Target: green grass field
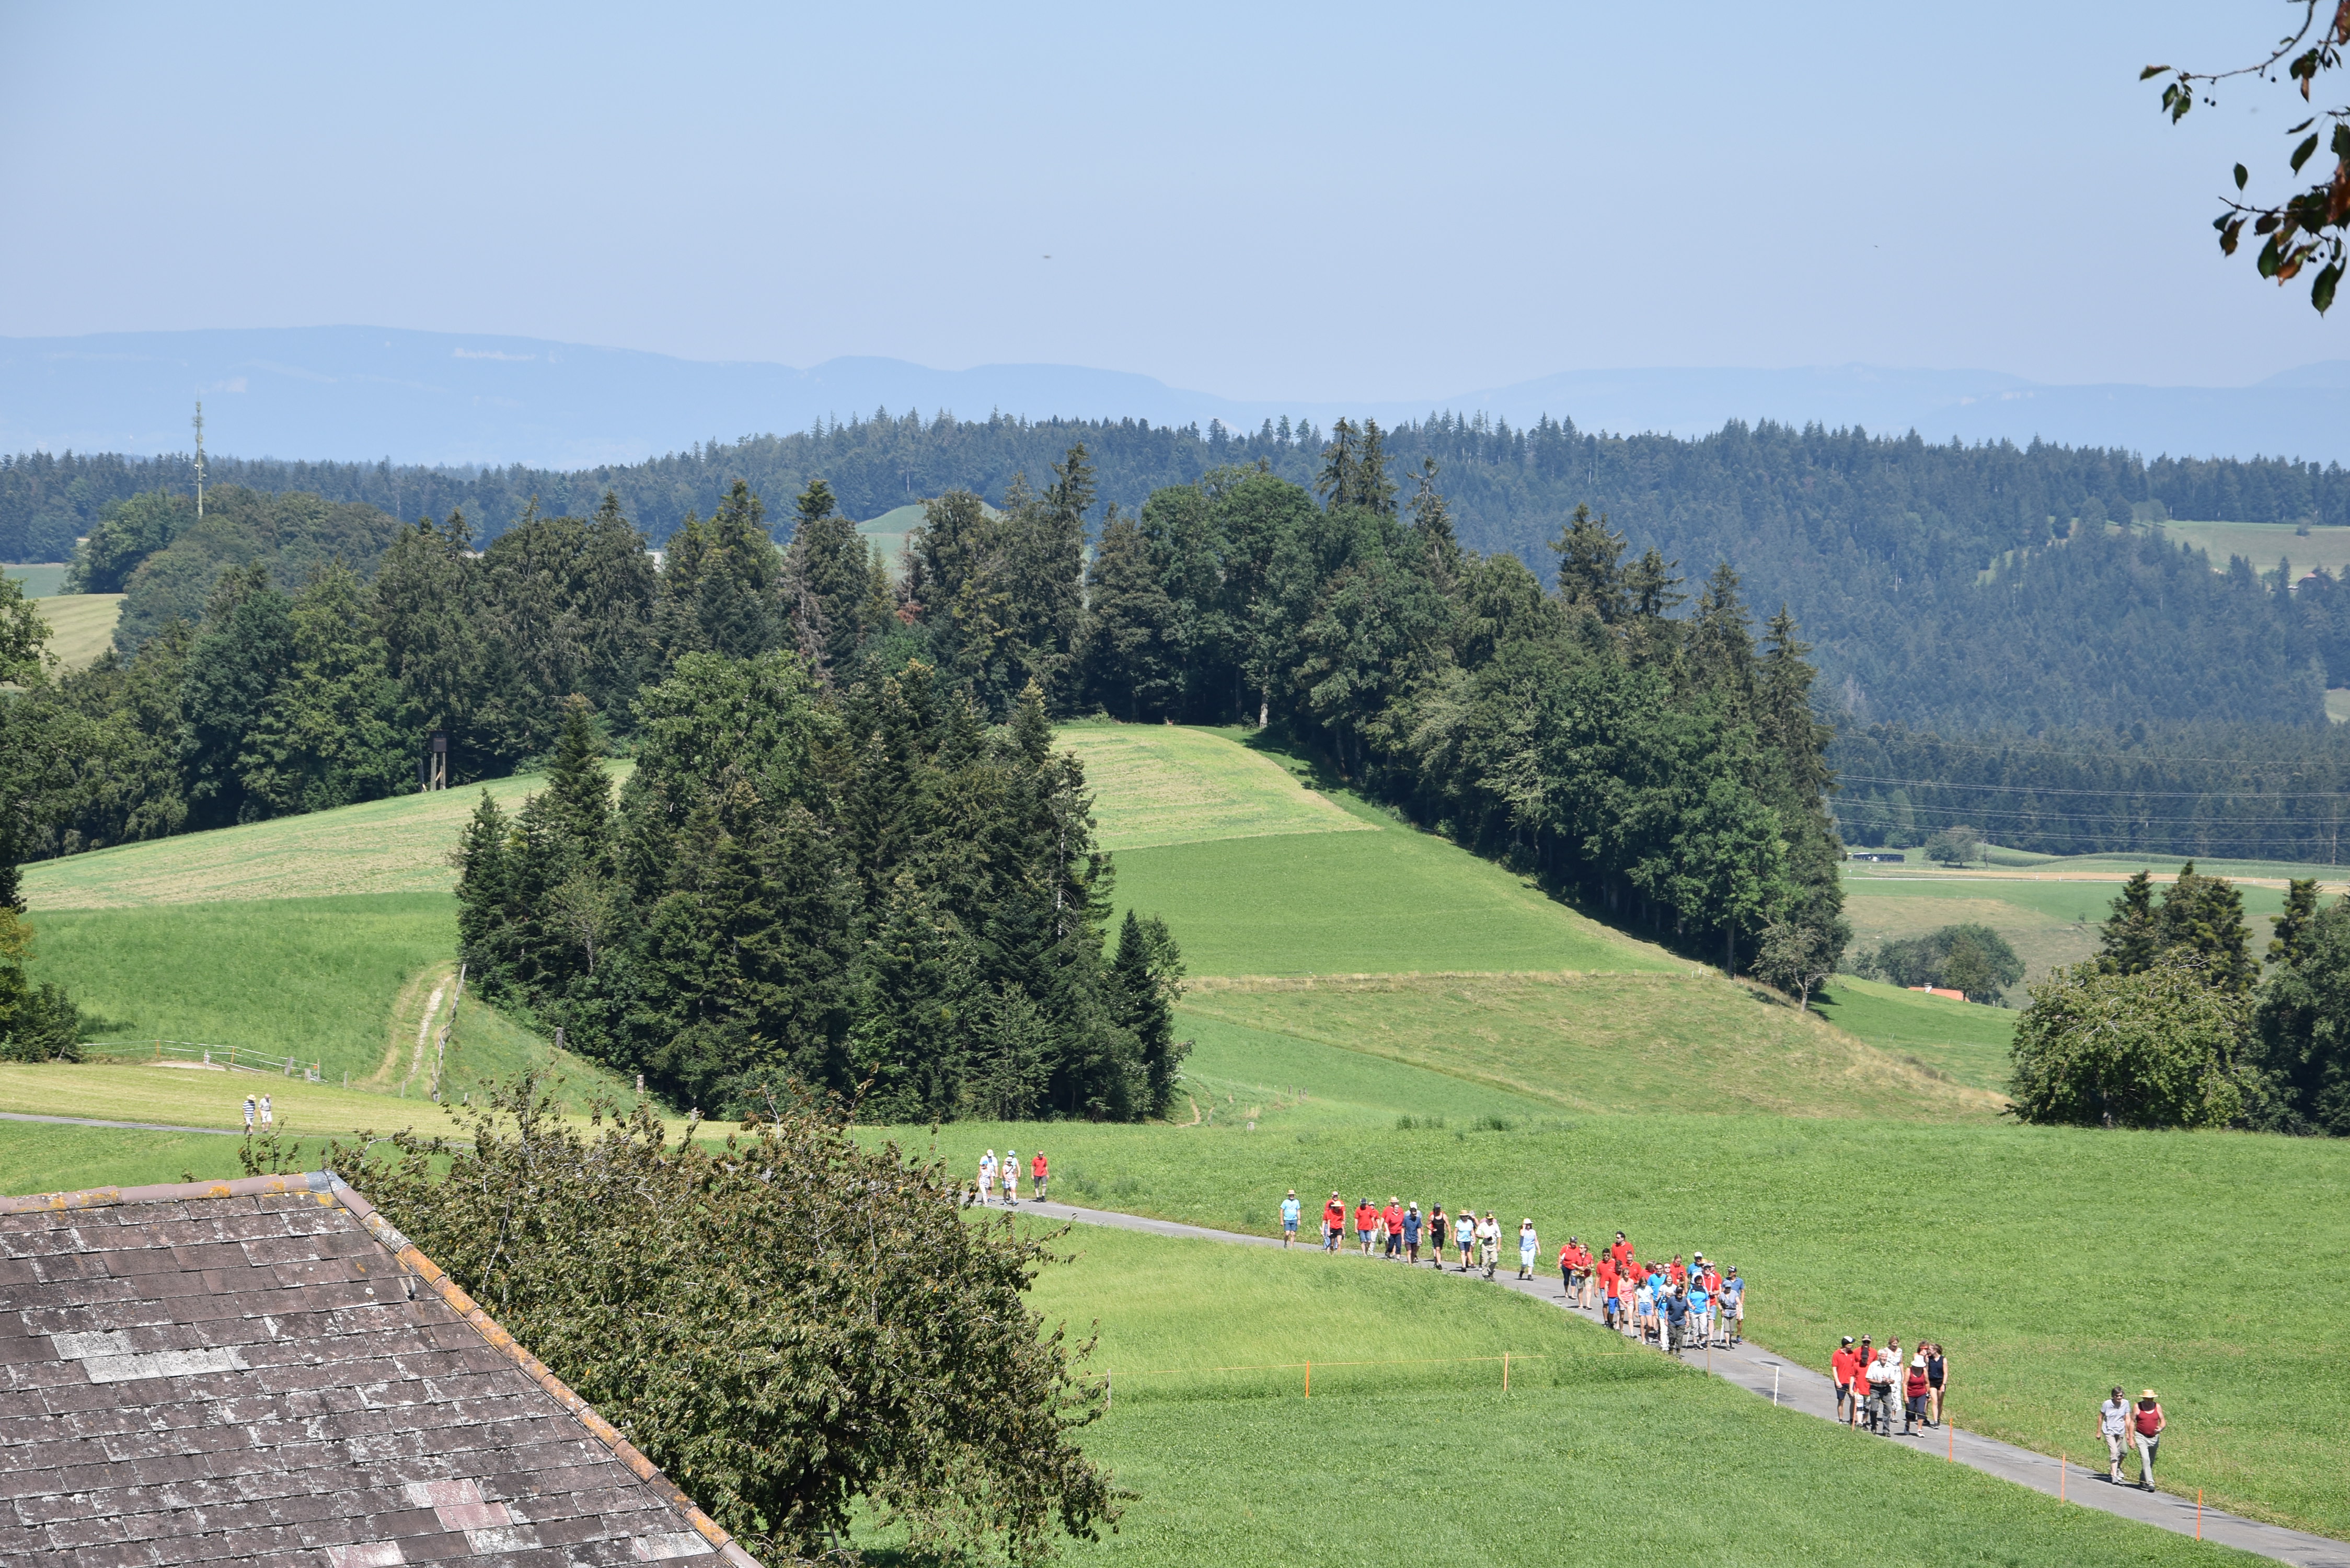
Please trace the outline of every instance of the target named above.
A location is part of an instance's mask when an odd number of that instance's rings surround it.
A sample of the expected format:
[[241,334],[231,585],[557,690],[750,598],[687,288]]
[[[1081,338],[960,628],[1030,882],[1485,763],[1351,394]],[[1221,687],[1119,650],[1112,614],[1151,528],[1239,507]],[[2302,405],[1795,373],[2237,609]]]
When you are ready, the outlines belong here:
[[2350,527],[2313,527],[2306,536],[2297,535],[2295,524],[2173,521],[2160,525],[2163,537],[2172,545],[2188,545],[2206,550],[2215,569],[2224,569],[2231,556],[2245,556],[2258,572],[2272,572],[2281,557],[2291,560],[2297,577],[2322,566],[2338,577],[2350,565]]
[[1113,851],[1189,843],[1295,834],[1372,830],[1376,825],[1351,814],[1326,797],[1305,788],[1277,761],[1211,731],[1167,726],[1092,723],[1064,727],[1055,733],[1055,744],[1078,756],[1096,798],[1095,815],[1099,844]]
[[31,864],[23,870],[24,895],[33,910],[83,909],[231,900],[301,898],[339,895],[446,893],[454,888],[455,873],[448,857],[484,788],[510,813],[545,781],[533,775],[430,794],[402,795],[332,811],[133,844]]
[[125,596],[116,594],[49,597],[39,599],[34,607],[51,629],[46,649],[57,657],[59,671],[87,668],[110,648]]
[[1994,1116],[2003,1100],[1931,1076],[1781,1002],[1759,1000],[1748,987],[1700,971],[1695,974],[1474,975],[1195,982],[1181,1009],[1185,1025],[1204,1020],[1427,1068],[1561,1111],[1634,1111],[1664,1106],[1688,1112],[1766,1111],[1794,1116],[1871,1115],[1944,1119]]
[[70,568],[69,563],[46,563],[42,564],[11,564],[0,568],[0,576],[23,584],[26,596],[31,599],[56,596],[62,591],[65,578]]
[[[2230,1135],[2148,1135],[2022,1128],[1990,1116],[2006,1016],[1839,981],[1821,1024],[1681,958],[1580,917],[1505,872],[1336,791],[1309,794],[1295,763],[1214,733],[1078,726],[1073,744],[1096,747],[1105,834],[1159,838],[1118,850],[1118,903],[1170,919],[1194,979],[1181,1028],[1194,1041],[1177,1127],[948,1125],[934,1147],[959,1169],[985,1147],[1049,1149],[1061,1197],[1219,1226],[1264,1228],[1284,1189],[1402,1196],[1534,1215],[1546,1241],[1627,1228],[1646,1249],[1709,1251],[1748,1271],[1755,1339],[1818,1366],[1841,1332],[1938,1336],[1952,1345],[1960,1421],[2050,1451],[2081,1444],[2096,1396],[2115,1380],[2160,1387],[2177,1425],[2165,1480],[2254,1515],[2350,1535],[2350,1496],[2334,1480],[2334,1432],[2350,1420],[2350,1387],[2284,1313],[2350,1293],[2350,1146]],[[135,1033],[236,1028],[288,1042],[382,1091],[396,1085],[452,938],[444,853],[473,794],[411,800],[317,817],[120,850],[31,869],[40,961]],[[1607,1477],[1644,1539],[1698,1508],[1738,1511],[1744,1474],[1648,1464],[1657,1484],[1625,1480],[1659,1422],[1676,1436],[1761,1414],[1747,1395],[1700,1387],[1687,1405],[1670,1383],[1570,1385],[1523,1428],[1494,1429],[1488,1407],[1446,1383],[1364,1388],[1354,1417],[1316,1398],[1315,1437],[1285,1444],[1275,1387],[1139,1397],[1097,1439],[1153,1496],[1110,1552],[1384,1561],[1407,1548],[1391,1531],[1347,1540],[1310,1503],[1260,1527],[1247,1522],[1282,1488],[1325,1479],[1347,1499],[1378,1497],[1382,1456],[1417,1453],[1412,1477],[1492,1462],[1547,1546],[1607,1501],[1554,1513],[1550,1501]],[[1855,919],[1960,919],[1976,900],[2011,922],[2093,923],[2114,883],[1851,879]],[[1754,1507],[1779,1522],[1738,1560],[1843,1548],[1808,1491],[1875,1484],[1893,1457],[1804,1425]],[[0,1185],[50,1188],[122,1179],[97,1152],[109,1139],[125,1172],[199,1168],[181,1135],[78,1135],[0,1123]],[[57,1114],[218,1090],[162,1086],[163,1069],[120,1068],[115,1080],[46,1069],[0,1099]],[[1953,1535],[1955,1561],[2004,1561],[1984,1542],[2030,1526],[2033,1561],[2047,1556],[2036,1499],[1970,1479]],[[1295,1307],[1217,1275],[1217,1291],[1181,1331],[1260,1341]],[[1226,832],[1333,809],[1352,824],[1341,831]],[[408,888],[366,898],[255,900],[255,888]],[[1120,1327],[1118,1354],[1149,1357],[1176,1330]],[[545,1047],[479,1028],[480,1064]],[[291,1105],[326,1120],[383,1106],[376,1096]],[[1440,1314],[1390,1332],[1406,1339],[1451,1327]],[[1105,1309],[1131,1315],[1139,1297],[1102,1293]],[[1881,1527],[1852,1537],[1889,1554]],[[1370,1315],[1421,1311],[1400,1297]],[[2105,1549],[2064,1540],[2067,1560]]]
[[[2005,875],[1944,873],[1921,868],[1848,869],[1844,880],[1846,911],[1854,927],[1856,946],[1866,947],[1896,938],[1913,937],[1952,923],[1984,923],[2005,937],[2026,964],[2025,986],[2035,983],[2054,968],[2081,961],[2096,952],[2099,924],[2137,864],[2111,857],[2058,860]],[[2269,917],[2282,911],[2284,894],[2281,888],[2238,882],[2257,954],[2270,936]],[[2237,879],[2247,876],[2314,875],[2314,869],[2261,863],[2198,861],[2198,870]],[[2146,865],[2167,882],[2182,862],[2172,858]]]
[[[1070,1563],[1319,1564],[1606,1559],[1638,1543],[1711,1563],[2150,1563],[2216,1561],[2210,1548],[2082,1510],[1784,1411],[1536,1303],[1466,1281],[1303,1251],[1284,1254],[1076,1227],[1063,1242],[1075,1262],[1043,1273],[1034,1304],[1080,1339],[1099,1324],[1094,1368],[1110,1375],[1114,1401],[1086,1445],[1136,1495],[1117,1535],[1067,1549]],[[1219,1370],[1316,1360],[1308,1400],[1302,1368]],[[1868,1500],[1866,1510],[1821,1506],[1825,1497]],[[1506,1395],[1498,1357],[1513,1357]]]
[[1841,1029],[1889,1054],[1939,1072],[1957,1083],[1990,1090],[2002,1090],[2010,1080],[2012,1035],[2018,1013],[2014,1011],[1907,992],[1897,987],[1843,974],[1815,1001],[1820,1012]]

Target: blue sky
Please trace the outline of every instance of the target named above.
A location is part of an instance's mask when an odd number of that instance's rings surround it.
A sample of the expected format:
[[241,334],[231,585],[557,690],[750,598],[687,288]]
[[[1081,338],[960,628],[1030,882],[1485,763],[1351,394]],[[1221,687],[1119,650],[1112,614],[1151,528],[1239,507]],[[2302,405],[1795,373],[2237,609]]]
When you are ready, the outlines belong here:
[[0,336],[362,322],[809,365],[839,355],[887,355],[947,369],[1010,361],[1099,365],[1243,399],[1421,398],[1586,367],[1874,365],[1990,368],[2041,380],[2239,384],[2308,360],[2350,358],[2350,308],[2330,322],[2217,254],[2207,224],[2230,161],[2281,171],[2285,103],[2255,90],[2169,129],[2136,71],[2153,60],[2238,64],[2283,27],[2285,4],[1694,5],[674,7],[53,5],[0,2]]

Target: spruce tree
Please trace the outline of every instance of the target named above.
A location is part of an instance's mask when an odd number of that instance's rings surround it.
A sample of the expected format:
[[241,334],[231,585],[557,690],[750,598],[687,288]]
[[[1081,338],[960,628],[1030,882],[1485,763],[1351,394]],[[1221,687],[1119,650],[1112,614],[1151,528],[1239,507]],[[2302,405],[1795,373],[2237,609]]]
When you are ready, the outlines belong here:
[[565,701],[562,733],[547,770],[549,803],[553,821],[565,841],[565,847],[582,868],[599,876],[610,874],[613,857],[609,782],[602,760],[602,746],[595,732],[592,711],[585,697],[576,695]]
[[2315,878],[2289,880],[2288,895],[2282,913],[2271,917],[2273,934],[2266,950],[2266,961],[2272,967],[2289,968],[2300,961],[2317,911],[2319,885]]
[[2143,973],[2153,968],[2163,949],[2149,873],[2142,870],[2133,875],[2110,904],[2110,914],[2101,927],[2099,957],[2096,961],[2100,972],[2126,975]]
[[1550,545],[1559,557],[1556,580],[1561,597],[1571,609],[1586,610],[1611,628],[1624,619],[1627,609],[1620,558],[1627,544],[1624,536],[1609,530],[1605,514],[1595,517],[1587,504],[1578,504],[1566,527]]

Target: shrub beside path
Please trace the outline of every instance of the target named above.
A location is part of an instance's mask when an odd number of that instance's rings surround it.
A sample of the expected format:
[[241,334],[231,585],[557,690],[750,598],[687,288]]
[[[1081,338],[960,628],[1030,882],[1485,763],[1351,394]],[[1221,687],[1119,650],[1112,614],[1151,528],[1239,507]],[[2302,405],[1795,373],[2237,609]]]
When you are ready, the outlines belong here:
[[[1953,1428],[1912,1438],[1866,1438],[1914,1447],[1929,1456],[1933,1447],[1944,1447],[1949,1459],[2066,1501],[2188,1535],[2197,1533],[2199,1509],[2193,1499],[2110,1485],[2103,1466],[2063,1465],[2042,1453]],[[1825,1376],[1750,1343],[1730,1349],[1716,1347],[1709,1356],[1687,1354],[1681,1359],[1783,1407],[1825,1420],[1835,1420],[1834,1386]],[[2350,1543],[2207,1508],[2200,1509],[2200,1538],[2304,1568],[2350,1568]],[[1032,1217],[1105,1226],[1165,1236],[1279,1249],[1277,1238],[1237,1233],[1059,1203],[1028,1201],[1015,1211]],[[1527,1281],[1514,1279],[1514,1262],[1507,1261],[1490,1282],[1474,1274],[1466,1278],[1515,1291],[1592,1322],[1597,1317],[1565,1302],[1555,1272]],[[1319,1243],[1302,1242],[1296,1250],[1320,1252]],[[1448,1279],[1465,1277],[1447,1270]]]

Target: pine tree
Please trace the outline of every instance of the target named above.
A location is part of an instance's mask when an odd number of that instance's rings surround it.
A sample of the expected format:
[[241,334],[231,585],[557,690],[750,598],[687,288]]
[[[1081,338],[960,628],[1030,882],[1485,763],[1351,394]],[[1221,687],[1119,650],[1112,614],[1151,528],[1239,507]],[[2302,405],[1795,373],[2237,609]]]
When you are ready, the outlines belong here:
[[2299,962],[2307,943],[2318,907],[2318,883],[2316,879],[2289,879],[2288,896],[2282,912],[2271,918],[2273,934],[2266,950],[2266,961],[2272,967],[2288,968]]
[[1135,1038],[1145,1081],[1145,1115],[1164,1116],[1171,1105],[1188,1044],[1176,1043],[1173,1005],[1180,994],[1183,971],[1179,949],[1162,921],[1154,917],[1145,922],[1130,909],[1125,916],[1110,971],[1113,1019]]
[[564,839],[566,849],[582,869],[598,877],[609,876],[613,862],[609,782],[602,760],[602,746],[595,732],[592,710],[584,697],[575,695],[566,701],[562,732],[547,771],[550,816]]
[[1323,464],[1315,483],[1316,491],[1324,496],[1326,507],[1336,509],[1354,504],[1358,489],[1357,432],[1351,422],[1342,417],[1334,424],[1331,441],[1322,450]]
[[2132,876],[2110,904],[2110,914],[2102,926],[2097,966],[2100,972],[2126,975],[2147,972],[2153,968],[2164,950],[2148,873],[2142,870]]
[[1726,561],[1718,565],[1702,591],[1689,635],[1690,653],[1702,689],[1728,701],[1732,713],[1745,713],[1753,691],[1753,648],[1749,618],[1740,595],[1740,576]]
[[1170,713],[1182,693],[1172,639],[1177,607],[1164,588],[1149,542],[1134,519],[1113,515],[1105,527],[1087,575],[1087,609],[1083,642],[1083,694],[1116,716],[1130,722]]
[[1619,561],[1627,541],[1608,528],[1607,515],[1594,516],[1587,504],[1578,504],[1567,525],[1550,545],[1559,556],[1556,580],[1561,596],[1570,609],[1587,611],[1610,628],[1624,620],[1627,612],[1624,578]]
[[1412,530],[1420,545],[1425,573],[1436,590],[1449,598],[1457,594],[1462,568],[1462,552],[1457,540],[1445,499],[1434,483],[1440,467],[1433,458],[1425,458],[1417,479],[1417,490],[1409,508],[1412,515]]
[[1355,490],[1350,504],[1386,516],[1395,514],[1398,486],[1388,475],[1383,434],[1375,420],[1366,420],[1363,427],[1360,451],[1355,465]]

